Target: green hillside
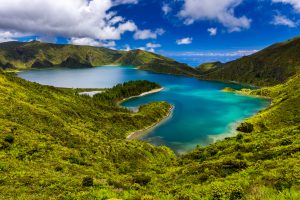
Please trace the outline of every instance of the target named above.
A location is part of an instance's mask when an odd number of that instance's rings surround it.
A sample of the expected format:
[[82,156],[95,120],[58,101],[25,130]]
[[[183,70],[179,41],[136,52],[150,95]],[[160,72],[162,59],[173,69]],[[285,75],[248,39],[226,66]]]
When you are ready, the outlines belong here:
[[64,67],[89,67],[107,64],[112,62],[122,55],[120,52],[102,48],[98,48],[85,46],[65,45],[43,43],[36,41],[27,43],[15,42],[0,43],[0,63],[2,63],[2,68],[8,68],[25,69],[34,68],[53,67],[57,66]]
[[115,62],[120,63],[121,63],[125,65],[132,65],[140,67],[138,68],[140,69],[152,71],[160,73],[171,74],[179,75],[192,76],[199,76],[199,72],[195,69],[191,67],[187,66],[189,65],[179,63],[169,58],[152,53],[143,51],[141,50],[134,50],[130,52],[129,52],[122,57],[117,61]]
[[222,63],[220,62],[213,62],[209,63],[204,63],[197,67],[195,68],[201,72],[201,74],[205,74],[213,71],[220,67],[222,67]]
[[173,60],[153,53],[140,50],[133,50],[127,52],[86,46],[66,45],[43,43],[36,41],[27,43],[15,42],[0,43],[0,68],[5,69],[21,69],[40,68],[63,67],[75,68],[80,67],[92,67],[111,64],[130,65],[139,67],[141,69],[149,70],[161,73],[169,73],[181,75],[195,76],[199,75],[198,71],[190,67],[185,64],[179,63]]
[[206,79],[211,79],[229,81],[234,81],[242,83],[251,84],[259,86],[266,86],[275,85],[287,81],[288,78],[294,75],[299,71],[300,67],[300,37],[299,37],[275,44],[261,51],[249,56],[246,56],[237,60],[223,64],[221,67],[217,67],[211,72],[202,77]]
[[[243,95],[258,95],[272,99],[272,105],[244,122],[237,128],[241,132],[235,137],[227,138],[205,147],[197,147],[194,151],[177,158],[172,151],[165,147],[155,147],[145,142],[126,140],[126,136],[132,132],[150,126],[165,117],[170,112],[170,105],[164,102],[151,103],[141,107],[136,114],[116,105],[121,99],[160,87],[159,85],[145,81],[129,82],[115,87],[93,97],[78,95],[77,90],[56,88],[28,82],[7,73],[0,72],[0,199],[144,199],[179,199],[243,199],[247,200],[300,199],[300,75],[295,68],[295,72],[285,81],[280,79],[276,86],[261,88],[253,91],[249,90],[235,91]],[[132,56],[124,57],[124,62],[134,57],[137,66],[143,64],[145,56],[139,57],[134,52]],[[282,47],[297,40],[275,45],[271,48],[276,49],[280,46],[284,55],[286,50]],[[274,79],[262,79],[264,85],[274,85]],[[291,56],[290,60],[299,60]],[[253,81],[257,79],[250,79],[244,82]]]
[[78,95],[76,90],[55,88],[28,82],[11,75],[0,73],[0,112],[0,187],[1,199],[82,199],[107,199],[111,198],[128,199],[298,199],[300,195],[300,145],[299,141],[300,125],[299,107],[300,99],[300,77],[296,76],[287,83],[270,88],[265,88],[249,92],[254,95],[262,95],[273,98],[272,106],[246,121],[246,125],[253,128],[245,133],[240,133],[237,137],[229,138],[206,147],[199,147],[194,151],[178,158],[167,147],[155,147],[142,141],[129,141],[124,138],[131,132],[143,128],[158,121],[168,113],[170,106],[165,103],[154,103],[141,107],[139,113],[132,113],[111,102],[158,87],[158,85],[142,81],[132,82],[117,86],[107,92],[91,97]]
[[79,95],[71,89],[59,89],[28,82],[7,74],[0,73],[0,158],[0,199],[46,199],[50,197],[57,198],[61,197],[70,198],[75,195],[82,198],[88,192],[92,192],[92,188],[81,186],[85,177],[92,177],[96,185],[99,189],[103,187],[113,191],[112,184],[119,179],[119,175],[130,173],[133,181],[135,176],[137,182],[147,174],[148,169],[159,171],[161,167],[170,165],[174,159],[174,154],[168,149],[164,147],[154,147],[147,143],[125,140],[126,136],[134,131],[142,129],[155,123],[168,114],[171,105],[163,102],[149,104],[141,107],[138,113],[133,113],[114,104],[108,104],[102,99],[112,100],[111,95],[106,94],[115,94],[116,98],[124,98],[157,88],[157,84],[144,81],[130,82],[103,93],[105,97],[101,98],[101,94],[94,98]]

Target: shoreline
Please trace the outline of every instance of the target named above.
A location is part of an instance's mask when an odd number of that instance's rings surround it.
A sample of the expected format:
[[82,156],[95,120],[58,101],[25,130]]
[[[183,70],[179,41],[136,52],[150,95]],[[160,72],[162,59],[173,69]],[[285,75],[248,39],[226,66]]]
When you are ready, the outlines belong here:
[[105,91],[86,91],[84,92],[80,92],[77,94],[82,95],[86,95],[92,97],[96,95],[96,94],[100,94],[104,92]]
[[220,134],[216,135],[208,135],[208,138],[213,141],[210,143],[213,144],[219,141],[225,140],[227,138],[235,137],[237,136],[239,132],[236,130],[239,125],[245,121],[246,120],[239,120],[235,122],[233,122],[230,124],[228,126],[226,131]]
[[[163,117],[163,118],[152,124],[142,129],[134,131],[128,134],[126,137],[127,140],[131,140],[138,139],[140,136],[145,134],[152,129],[162,124],[168,120],[173,114],[173,111],[175,107],[174,105],[171,105],[170,109],[168,111],[167,115]],[[121,105],[122,103],[134,98],[137,98],[160,92],[164,90],[166,88],[161,87],[161,88],[154,89],[147,92],[142,93],[139,95],[129,97],[117,102],[117,105],[123,107],[127,108],[128,107],[122,106]],[[139,110],[135,111],[131,111],[134,112],[138,112]]]
[[173,105],[171,105],[170,110],[169,108],[168,114],[161,119],[149,126],[145,128],[129,133],[130,134],[126,136],[127,141],[128,140],[133,140],[137,139],[141,136],[148,133],[150,131],[160,125],[164,123],[172,117],[175,106]]
[[164,90],[166,88],[161,87],[161,88],[151,90],[147,92],[142,93],[139,95],[133,96],[126,98],[122,99],[122,100],[117,102],[117,106],[118,104],[119,106],[123,103],[131,99],[136,98],[142,97],[148,95],[160,92]]
[[249,92],[254,91],[256,90],[247,90],[249,89],[245,90],[244,89],[238,90],[228,90],[225,88],[221,90],[222,92],[227,93],[233,93],[241,96],[245,96],[249,97],[258,98],[262,99],[269,100],[272,105],[272,103],[273,99],[269,97],[262,95],[252,94]]

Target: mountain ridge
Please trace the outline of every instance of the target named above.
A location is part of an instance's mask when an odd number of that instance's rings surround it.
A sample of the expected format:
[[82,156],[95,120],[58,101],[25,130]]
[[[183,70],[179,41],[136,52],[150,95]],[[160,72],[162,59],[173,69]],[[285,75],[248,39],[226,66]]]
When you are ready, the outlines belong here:
[[36,41],[30,42],[8,42],[0,44],[0,68],[5,69],[25,69],[38,68],[61,67],[69,67],[73,68],[82,67],[93,67],[112,64],[127,65],[135,66],[145,70],[149,70],[160,73],[170,73],[178,75],[194,76],[198,76],[199,72],[193,68],[187,65],[166,57],[153,53],[141,50],[121,51],[98,47],[84,46],[65,44],[58,44],[44,43]]
[[205,73],[198,68],[198,72],[202,73],[202,78],[206,79],[226,81],[233,81],[241,83],[259,86],[272,86],[287,81],[291,77],[299,72],[300,68],[300,37],[296,37],[291,39],[281,42],[272,45],[258,52],[248,56],[243,57],[233,61],[225,63],[218,63],[218,66],[213,64],[209,67],[212,69]]

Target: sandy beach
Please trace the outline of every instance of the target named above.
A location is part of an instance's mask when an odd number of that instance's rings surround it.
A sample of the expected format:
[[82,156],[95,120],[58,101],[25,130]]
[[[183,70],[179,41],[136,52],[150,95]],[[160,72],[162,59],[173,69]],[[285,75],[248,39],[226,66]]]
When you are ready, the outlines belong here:
[[169,119],[170,119],[173,113],[173,111],[175,107],[172,104],[167,115],[162,119],[147,127],[143,129],[135,131],[131,133],[127,136],[127,139],[130,140],[138,139],[141,135],[145,134],[150,131],[154,128],[162,124],[168,120]]
[[158,89],[154,89],[150,91],[142,93],[142,94],[136,96],[132,96],[128,98],[126,98],[118,102],[118,105],[122,104],[124,102],[133,98],[136,98],[144,96],[155,93],[159,92],[163,90],[164,90],[164,88],[160,88]]

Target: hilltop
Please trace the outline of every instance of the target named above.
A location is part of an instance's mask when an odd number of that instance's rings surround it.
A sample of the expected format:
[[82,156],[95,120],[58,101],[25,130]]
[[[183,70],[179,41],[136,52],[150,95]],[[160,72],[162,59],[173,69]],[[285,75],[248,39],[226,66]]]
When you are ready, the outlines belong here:
[[190,67],[185,64],[179,63],[169,58],[149,52],[140,50],[124,51],[120,51],[104,48],[85,46],[80,46],[65,44],[56,44],[44,43],[36,41],[26,43],[20,42],[8,42],[0,44],[0,68],[5,69],[21,69],[41,68],[64,67],[74,68],[93,67],[112,64],[125,65],[129,65],[138,67],[141,69],[162,73],[170,73],[179,75],[196,76],[198,75],[198,71]]
[[[207,79],[219,80],[228,81],[233,81],[241,83],[250,84],[258,86],[270,86],[274,85],[279,84],[286,81],[298,72],[300,68],[300,36],[292,39],[272,45],[252,55],[243,57],[234,61],[226,63],[215,63],[205,64],[202,66],[208,66],[211,68],[208,72],[204,73],[200,70],[202,74],[202,78]],[[203,70],[203,67],[199,68]]]

